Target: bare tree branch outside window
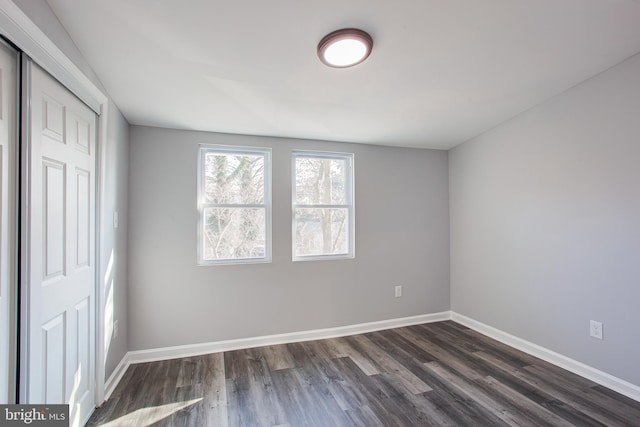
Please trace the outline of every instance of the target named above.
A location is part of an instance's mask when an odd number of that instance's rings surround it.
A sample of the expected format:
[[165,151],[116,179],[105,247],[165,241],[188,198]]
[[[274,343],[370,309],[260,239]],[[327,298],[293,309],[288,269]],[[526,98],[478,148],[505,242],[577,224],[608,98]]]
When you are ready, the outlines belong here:
[[221,149],[207,147],[201,149],[201,180],[200,187],[201,209],[201,245],[200,251],[202,261],[214,261],[256,259],[264,259],[267,255],[267,226],[268,208],[265,202],[268,188],[265,184],[265,173],[268,160],[268,153],[264,151]]
[[352,155],[313,153],[294,153],[295,184],[294,205],[294,257],[341,256],[349,256],[352,252],[350,223],[353,217],[352,184]]

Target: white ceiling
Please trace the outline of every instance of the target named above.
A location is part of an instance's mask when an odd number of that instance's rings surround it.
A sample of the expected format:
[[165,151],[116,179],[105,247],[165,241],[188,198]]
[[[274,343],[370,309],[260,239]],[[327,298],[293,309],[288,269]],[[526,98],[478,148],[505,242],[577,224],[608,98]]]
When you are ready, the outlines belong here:
[[[640,0],[335,0],[315,1],[293,0],[47,0],[130,124],[246,134],[290,137],[442,149],[450,148],[610,67],[640,51]],[[351,69],[332,69],[323,65],[316,56],[316,45],[325,34],[343,27],[358,27],[372,34],[375,46],[368,61]]]

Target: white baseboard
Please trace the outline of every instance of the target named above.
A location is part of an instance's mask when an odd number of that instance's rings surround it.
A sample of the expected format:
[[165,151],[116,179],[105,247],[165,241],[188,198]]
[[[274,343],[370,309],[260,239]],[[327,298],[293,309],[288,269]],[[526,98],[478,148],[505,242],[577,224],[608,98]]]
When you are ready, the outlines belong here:
[[126,354],[109,377],[105,383],[104,400],[108,400],[129,367],[132,364],[172,359],[256,347],[339,337],[364,333],[387,329],[446,320],[450,320],[450,311],[373,322],[338,327],[265,336],[180,346],[168,347],[145,350],[131,351]]
[[507,333],[463,315],[451,311],[451,320],[461,324],[491,338],[574,373],[635,400],[640,402],[640,387],[636,385],[616,377],[580,362],[530,342]]
[[104,401],[108,400],[118,384],[121,380],[131,363],[130,357],[130,353],[128,352],[119,363],[114,370],[105,383],[104,397]]
[[450,311],[407,317],[338,327],[265,336],[196,344],[134,351],[128,353],[130,363],[141,363],[185,357],[189,357],[213,353],[265,346],[339,337],[425,323],[441,321],[450,319]]

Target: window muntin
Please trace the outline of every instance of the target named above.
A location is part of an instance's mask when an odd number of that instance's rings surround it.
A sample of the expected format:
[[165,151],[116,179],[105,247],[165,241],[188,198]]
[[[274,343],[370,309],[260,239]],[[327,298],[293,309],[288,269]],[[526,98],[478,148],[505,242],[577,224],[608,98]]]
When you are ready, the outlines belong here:
[[198,231],[198,260],[200,265],[238,263],[271,262],[271,196],[270,173],[270,150],[266,149],[200,145],[198,187],[198,204],[200,217]]
[[293,260],[307,260],[349,258],[354,256],[354,242],[353,171],[353,155],[338,153],[293,152]]

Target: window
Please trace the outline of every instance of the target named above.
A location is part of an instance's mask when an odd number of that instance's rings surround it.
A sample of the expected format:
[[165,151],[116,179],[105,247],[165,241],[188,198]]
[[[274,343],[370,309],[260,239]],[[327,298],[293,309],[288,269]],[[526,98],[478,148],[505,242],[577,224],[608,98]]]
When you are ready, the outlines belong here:
[[353,154],[293,152],[293,260],[352,258],[354,254],[353,161]]
[[198,256],[200,265],[257,262],[269,262],[271,258],[271,213],[270,150],[248,148],[212,146],[201,145],[199,153],[198,201],[200,216],[198,234]]

